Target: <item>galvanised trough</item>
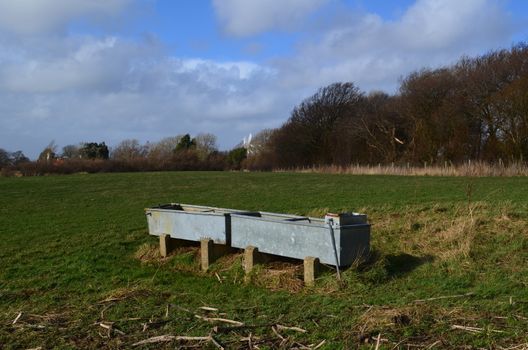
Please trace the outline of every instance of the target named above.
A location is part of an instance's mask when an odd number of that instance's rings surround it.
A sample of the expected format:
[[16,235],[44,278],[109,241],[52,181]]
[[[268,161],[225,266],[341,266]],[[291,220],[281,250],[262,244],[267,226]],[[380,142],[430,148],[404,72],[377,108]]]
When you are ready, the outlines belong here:
[[160,236],[166,234],[175,239],[198,241],[205,238],[212,239],[215,243],[242,249],[252,246],[258,248],[258,252],[299,259],[310,257],[319,258],[322,263],[338,266],[347,266],[368,253],[370,245],[370,228],[366,215],[354,213],[336,214],[327,214],[324,219],[263,212],[256,212],[174,203],[146,209],[149,230],[150,234]]
[[236,248],[244,248],[248,246],[256,246],[260,252],[298,259],[303,259],[307,257],[318,257],[322,263],[341,266],[351,265],[355,260],[365,256],[369,253],[370,239],[370,226],[367,222],[367,215],[357,214],[329,214],[323,219],[261,212],[259,216],[246,216],[233,213],[231,217],[232,246]]
[[235,213],[251,215],[251,212],[243,212],[230,209],[172,203],[145,209],[147,217],[149,232],[152,235],[160,236],[165,234],[175,239],[198,241],[205,238],[212,239],[215,243],[229,245],[231,244],[230,214]]

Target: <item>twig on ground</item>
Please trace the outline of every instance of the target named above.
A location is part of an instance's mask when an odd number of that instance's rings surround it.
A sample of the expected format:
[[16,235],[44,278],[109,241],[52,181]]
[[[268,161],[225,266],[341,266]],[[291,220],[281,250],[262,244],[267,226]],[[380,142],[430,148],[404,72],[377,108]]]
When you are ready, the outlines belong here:
[[285,338],[279,333],[278,332],[274,326],[271,327],[271,328],[274,334],[282,340],[280,341],[285,341]]
[[109,330],[113,327],[112,326],[111,324],[107,324],[102,322],[100,322],[96,324],[99,325],[99,326],[108,330]]
[[152,327],[160,326],[169,322],[171,321],[169,320],[160,320],[156,321],[150,320],[148,322],[144,323],[142,323],[143,327],[142,331],[144,332]]
[[393,350],[399,347],[399,345],[400,345],[407,339],[403,339],[401,340],[393,346],[391,350]]
[[182,307],[178,305],[172,304],[170,304],[170,307],[173,307],[178,309],[179,310],[189,313],[194,314],[194,312],[186,308]]
[[215,340],[214,343],[211,336],[194,337],[192,336],[180,336],[164,335],[160,335],[162,336],[157,336],[146,339],[132,344],[134,347],[142,345],[159,343],[163,342],[180,341],[212,341],[215,346],[219,346],[219,348],[224,349]]
[[211,342],[214,345],[219,349],[224,350],[224,347],[221,345],[210,335],[209,337]]
[[115,328],[112,328],[113,331],[118,334],[122,335],[126,335],[126,333],[114,327]]
[[452,325],[451,328],[453,330],[462,330],[467,331],[473,333],[480,333],[484,330],[483,328],[473,327],[458,325]]
[[31,324],[27,324],[23,326],[25,327],[37,329],[44,329],[47,327],[43,325],[35,325]]
[[378,350],[379,348],[381,336],[381,333],[378,333],[378,335],[376,339],[376,341],[375,350]]
[[521,349],[523,350],[528,349],[528,343],[523,343],[518,345],[506,348],[502,347],[499,347],[499,349],[504,350],[514,350]]
[[450,295],[444,296],[434,297],[423,299],[414,300],[413,302],[418,303],[422,303],[422,302],[438,300],[444,299],[457,298],[473,296],[476,294],[472,292],[468,292],[468,293],[456,295]]
[[199,309],[207,311],[216,312],[218,312],[218,309],[216,308],[204,306],[200,307],[199,308]]
[[279,348],[281,348],[289,341],[289,337],[283,337],[278,331],[276,327],[277,326],[271,326],[272,330],[274,333],[281,341],[279,345]]
[[322,340],[321,342],[316,345],[313,349],[314,350],[316,350],[323,346],[326,342],[326,340]]
[[248,337],[244,337],[240,339],[240,342],[246,342],[247,340],[248,344],[248,348],[251,350],[253,349],[252,337],[252,333],[250,333]]
[[201,319],[205,321],[212,322],[220,322],[227,323],[239,326],[243,326],[244,324],[244,323],[237,321],[223,318],[213,317],[206,317],[198,315],[195,315],[196,318]]
[[22,315],[22,312],[19,312],[17,316],[15,318],[12,323],[12,325],[16,324],[18,320],[19,320]]
[[279,330],[290,330],[299,332],[304,333],[308,332],[304,329],[297,327],[290,327],[278,324],[276,324],[276,328]]
[[[480,333],[484,331],[485,329],[483,328],[466,326],[458,325],[452,325],[450,329],[457,330],[455,329],[467,331],[473,333]],[[492,329],[489,331],[499,333],[504,333],[504,331],[498,330],[494,330]]]
[[219,273],[215,273],[215,275],[217,278],[219,282],[219,283],[223,283],[223,282],[219,275],[217,274]]
[[441,344],[443,342],[439,340],[438,340],[428,346],[427,347],[426,349],[431,349],[437,345]]
[[157,336],[146,339],[132,344],[132,346],[137,346],[149,344],[153,344],[163,342],[168,342],[172,341],[176,339],[176,336],[167,335],[163,335],[161,336]]
[[228,333],[235,330],[246,329],[265,328],[276,325],[272,323],[270,324],[251,325],[231,326],[215,326],[213,329],[215,333]]
[[115,333],[122,335],[124,335],[126,334],[122,331],[114,327],[112,323],[106,322],[108,323],[102,322],[98,322],[100,323],[95,323],[108,331],[108,336],[111,336],[112,331]]
[[104,319],[104,315],[105,311],[111,307],[111,304],[107,305],[106,304],[100,312],[100,319],[102,320]]

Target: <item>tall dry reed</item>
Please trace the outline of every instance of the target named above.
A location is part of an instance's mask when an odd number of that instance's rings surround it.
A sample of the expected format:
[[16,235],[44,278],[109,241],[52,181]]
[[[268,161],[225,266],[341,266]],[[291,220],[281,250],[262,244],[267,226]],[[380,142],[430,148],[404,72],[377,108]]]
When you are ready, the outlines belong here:
[[277,169],[276,172],[283,172],[320,173],[342,174],[363,175],[391,175],[414,176],[476,176],[480,177],[489,176],[528,176],[528,167],[526,163],[514,163],[506,165],[502,163],[493,164],[484,162],[465,162],[467,163],[456,165],[446,164],[443,166],[437,165],[429,166],[425,163],[423,166],[401,165],[393,165],[395,164],[384,165],[380,164],[376,165],[357,165],[340,166],[334,165],[309,167],[289,169]]

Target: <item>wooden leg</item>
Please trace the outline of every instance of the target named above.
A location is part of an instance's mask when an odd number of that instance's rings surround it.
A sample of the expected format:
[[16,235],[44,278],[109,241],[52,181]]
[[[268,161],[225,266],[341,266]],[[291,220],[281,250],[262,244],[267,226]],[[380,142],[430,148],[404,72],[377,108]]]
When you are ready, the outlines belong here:
[[170,252],[172,251],[173,247],[171,240],[170,235],[164,234],[159,236],[160,251],[160,255],[163,257],[167,257]]
[[213,240],[209,239],[203,239],[200,241],[201,245],[200,253],[201,259],[201,267],[202,271],[207,271],[209,268],[210,264],[212,264],[214,259],[213,249],[214,245]]
[[315,284],[315,280],[317,277],[319,273],[320,267],[320,262],[318,258],[310,257],[306,257],[304,260],[304,281],[307,286],[312,286]]

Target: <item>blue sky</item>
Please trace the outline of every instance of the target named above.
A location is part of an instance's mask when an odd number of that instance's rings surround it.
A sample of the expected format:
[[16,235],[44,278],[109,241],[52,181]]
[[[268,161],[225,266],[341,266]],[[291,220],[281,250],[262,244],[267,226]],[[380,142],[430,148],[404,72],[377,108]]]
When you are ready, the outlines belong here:
[[60,147],[81,142],[106,141],[110,146],[129,138],[153,142],[165,137],[183,134],[214,133],[222,150],[231,148],[245,136],[265,128],[279,127],[287,118],[293,107],[320,87],[338,81],[353,81],[365,92],[379,90],[396,93],[400,77],[423,67],[437,67],[455,62],[462,55],[477,55],[495,49],[507,48],[520,41],[528,41],[528,2],[523,0],[239,0],[0,0],[0,149],[21,150],[33,158],[53,139]]

